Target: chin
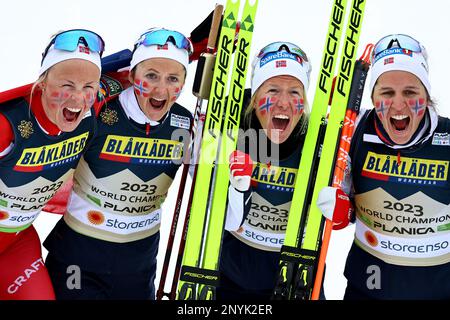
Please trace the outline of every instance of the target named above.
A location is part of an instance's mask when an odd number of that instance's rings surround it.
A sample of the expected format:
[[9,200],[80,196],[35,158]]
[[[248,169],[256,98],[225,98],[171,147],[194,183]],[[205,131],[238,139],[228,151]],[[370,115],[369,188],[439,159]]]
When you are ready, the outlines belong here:
[[166,110],[155,112],[153,111],[152,113],[147,115],[147,117],[151,120],[156,121],[160,121],[163,116],[167,113],[168,109],[164,109]]
[[411,139],[412,135],[403,136],[393,135],[395,134],[390,134],[389,136],[394,143],[399,145],[406,144]]
[[75,130],[78,126],[79,125],[79,121],[73,122],[74,123],[69,123],[64,121],[63,123],[59,124],[58,123],[58,127],[61,131],[66,132],[71,132]]
[[400,134],[397,133],[392,129],[387,132],[389,137],[395,144],[399,145],[406,144],[411,138],[413,134],[408,133]]

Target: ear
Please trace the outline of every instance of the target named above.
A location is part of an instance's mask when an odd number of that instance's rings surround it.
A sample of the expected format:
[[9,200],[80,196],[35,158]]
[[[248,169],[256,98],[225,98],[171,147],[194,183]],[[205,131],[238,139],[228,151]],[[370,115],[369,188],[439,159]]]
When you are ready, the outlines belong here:
[[429,106],[433,107],[434,105],[434,101],[433,101],[427,91],[426,96],[426,102],[427,106]]
[[128,78],[129,82],[133,85],[134,84],[134,80],[135,70],[131,70],[128,74]]

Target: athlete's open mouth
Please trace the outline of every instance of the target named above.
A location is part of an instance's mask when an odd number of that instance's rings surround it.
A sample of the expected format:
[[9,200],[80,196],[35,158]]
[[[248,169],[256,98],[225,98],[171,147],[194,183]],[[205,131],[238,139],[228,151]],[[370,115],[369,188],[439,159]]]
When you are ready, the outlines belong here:
[[289,116],[280,114],[279,114],[272,116],[272,120],[273,128],[277,130],[281,130],[284,131],[288,126],[290,122],[290,120]]
[[161,100],[153,98],[150,98],[150,103],[152,107],[158,110],[162,110],[165,105],[167,100]]
[[395,115],[390,117],[390,122],[395,129],[399,131],[401,131],[405,130],[408,126],[410,122],[410,117],[405,115]]
[[65,107],[64,109],[63,107],[63,115],[66,121],[69,122],[75,122],[81,114],[82,108],[69,107]]

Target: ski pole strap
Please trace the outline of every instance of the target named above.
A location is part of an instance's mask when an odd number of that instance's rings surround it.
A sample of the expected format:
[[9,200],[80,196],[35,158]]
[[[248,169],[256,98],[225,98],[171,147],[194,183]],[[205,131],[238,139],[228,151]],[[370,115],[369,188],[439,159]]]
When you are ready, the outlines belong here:
[[351,86],[348,102],[348,108],[358,113],[359,113],[360,108],[363,96],[364,86],[368,73],[369,66],[366,62],[361,60],[356,60],[355,65]]
[[281,255],[281,259],[285,261],[289,261],[300,264],[311,265],[315,265],[316,261],[318,257],[318,252],[313,250],[303,249],[295,247],[287,246],[282,246],[280,254]]
[[181,270],[180,280],[182,281],[195,283],[199,284],[203,284],[216,287],[220,284],[220,273],[216,270],[212,270],[195,267],[187,266],[183,266]]

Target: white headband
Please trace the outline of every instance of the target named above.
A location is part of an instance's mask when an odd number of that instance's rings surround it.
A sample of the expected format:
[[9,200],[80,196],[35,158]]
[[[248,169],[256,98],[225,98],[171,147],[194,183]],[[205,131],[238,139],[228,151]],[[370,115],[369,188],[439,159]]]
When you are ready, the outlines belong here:
[[301,81],[304,87],[305,91],[307,91],[309,86],[309,78],[311,70],[311,66],[309,62],[302,59],[296,55],[283,50],[267,54],[260,60],[257,56],[253,63],[253,67],[251,87],[252,96],[260,86],[268,79],[280,75],[289,75],[294,77]]
[[101,62],[100,53],[92,51],[87,47],[81,44],[79,44],[77,49],[74,51],[59,50],[54,48],[54,45],[51,46],[43,60],[42,65],[39,71],[39,76],[40,76],[51,67],[56,64],[63,61],[71,59],[80,59],[84,60],[89,61],[96,65],[101,72]]
[[399,48],[392,48],[382,52],[376,57],[376,61],[372,64],[371,71],[370,87],[369,88],[371,95],[378,78],[384,73],[390,71],[405,71],[414,74],[422,83],[426,89],[428,94],[431,95],[431,87],[428,75],[428,65],[426,60],[422,54]]

